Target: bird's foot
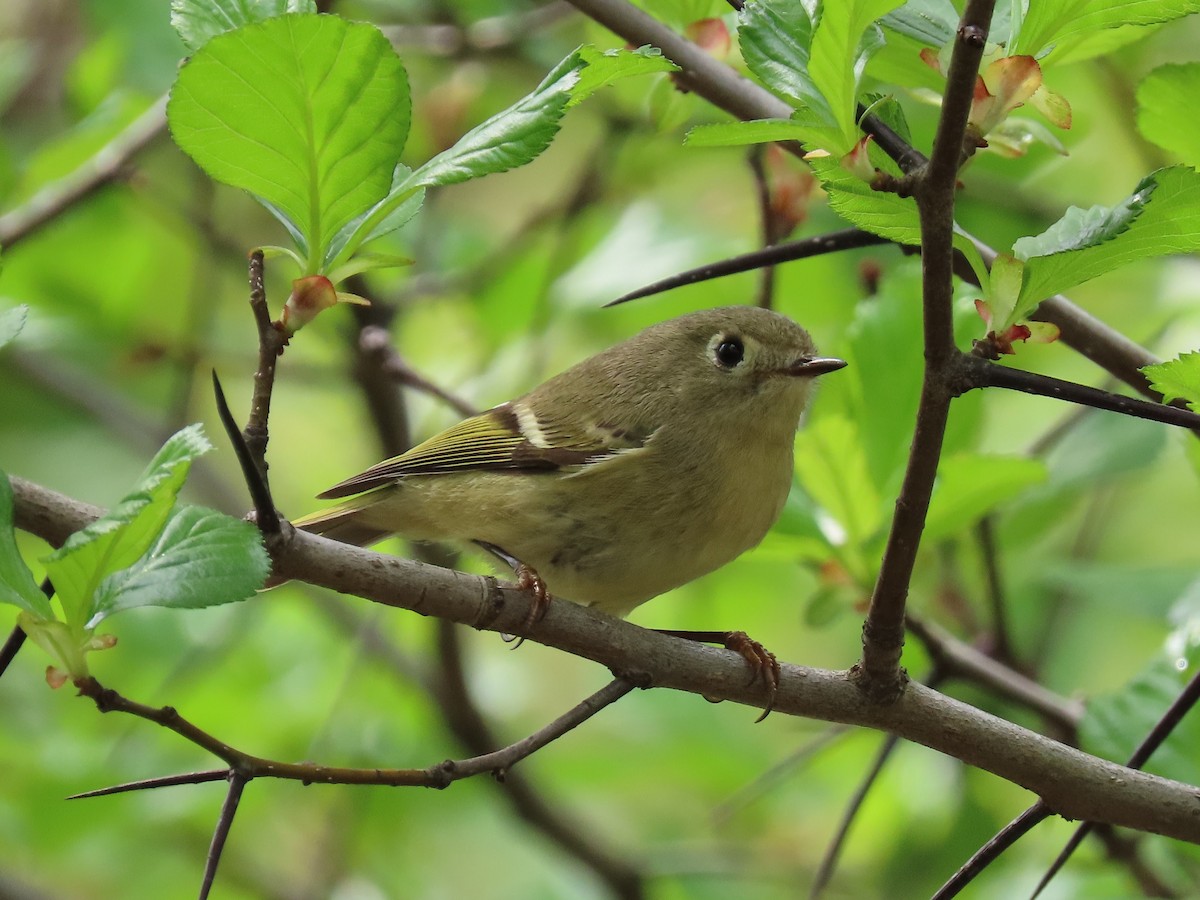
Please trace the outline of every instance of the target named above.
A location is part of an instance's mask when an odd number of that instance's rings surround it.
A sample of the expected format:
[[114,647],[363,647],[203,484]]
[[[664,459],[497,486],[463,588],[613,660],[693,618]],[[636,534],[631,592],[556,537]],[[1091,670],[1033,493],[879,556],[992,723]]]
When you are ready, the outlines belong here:
[[761,679],[767,693],[767,698],[762,715],[756,720],[756,724],[764,720],[773,709],[781,674],[781,667],[776,657],[759,642],[750,638],[744,631],[686,631],[655,629],[662,633],[699,642],[718,644],[741,655],[747,662],[752,670],[748,686]]

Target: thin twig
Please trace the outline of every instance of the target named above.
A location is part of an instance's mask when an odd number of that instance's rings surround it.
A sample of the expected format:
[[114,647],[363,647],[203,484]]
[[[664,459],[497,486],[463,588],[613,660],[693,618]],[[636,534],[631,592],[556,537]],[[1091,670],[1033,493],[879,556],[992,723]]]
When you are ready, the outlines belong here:
[[929,655],[946,676],[958,678],[980,685],[999,696],[1033,711],[1065,733],[1073,735],[1086,711],[1082,703],[1062,697],[996,659],[955,638],[943,629],[916,616],[911,611],[906,616],[907,630],[921,641]]
[[[754,177],[755,191],[759,209],[761,243],[764,250],[777,244],[776,225],[776,218],[773,211],[770,187],[763,161],[764,151],[763,146],[755,146],[748,155],[748,163]],[[775,266],[765,265],[760,268],[756,306],[769,309],[773,307],[775,279]]]
[[884,767],[899,742],[899,738],[894,735],[887,735],[866,774],[862,779],[844,810],[837,829],[833,838],[827,847],[809,891],[809,900],[817,900],[827,886],[832,876],[851,826],[872,787],[876,782]]
[[228,779],[230,770],[224,769],[200,771],[133,781],[68,796],[67,800],[89,799],[129,792],[151,790],[164,787],[206,783]]
[[22,205],[0,216],[0,243],[6,252],[106,184],[121,177],[131,159],[166,130],[165,111],[167,96],[163,95],[91,157],[67,175],[45,186]]
[[878,701],[892,700],[902,689],[904,683],[899,664],[903,646],[905,604],[939,462],[952,394],[949,382],[950,368],[958,354],[954,344],[952,305],[954,256],[953,239],[955,191],[976,77],[995,0],[968,0],[955,41],[939,123],[928,165],[911,178],[920,218],[925,369],[913,440],[880,570],[863,627],[863,653],[859,674],[863,688]]
[[[1170,735],[1184,717],[1200,699],[1200,672],[1196,672],[1188,683],[1129,758],[1127,766],[1134,769],[1141,769],[1154,753]],[[1036,898],[1053,877],[1065,864],[1078,846],[1095,826],[1093,822],[1082,822],[1040,881],[1031,898]]]
[[678,287],[787,262],[841,251],[888,244],[892,242],[856,228],[842,230],[778,244],[684,271],[621,296],[604,305],[608,307],[660,293]]
[[1039,800],[1006,826],[982,847],[948,880],[940,887],[930,900],[949,900],[954,897],[982,871],[993,860],[1031,830],[1051,815],[1049,808]]
[[215,369],[212,373],[214,397],[219,417],[234,450],[255,509],[256,521],[260,530],[265,536],[278,535],[281,528],[281,522],[268,486],[245,440],[245,433],[239,430],[234,419]]
[[91,699],[102,713],[121,712],[152,722],[173,732],[229,764],[230,770],[246,780],[261,777],[300,781],[304,783],[409,786],[444,788],[455,781],[486,772],[502,775],[508,768],[560,737],[634,689],[637,685],[623,678],[618,678],[542,728],[523,739],[494,752],[462,760],[449,760],[421,769],[359,769],[279,762],[247,754],[223,742],[183,717],[172,707],[152,707],[130,700],[88,676],[75,682],[80,695]]
[[249,779],[235,772],[229,772],[229,788],[216,825],[208,852],[199,896],[199,900],[207,900],[212,888],[219,863],[246,784]]
[[713,814],[714,823],[720,824],[730,819],[735,812],[767,793],[785,778],[793,773],[802,765],[852,730],[844,726],[836,725],[824,729],[780,761],[772,766],[715,808]]
[[992,645],[993,655],[999,660],[1011,666],[1015,659],[1012,646],[1008,621],[1006,598],[1000,569],[999,552],[996,543],[992,515],[985,515],[977,524],[975,529],[983,562],[987,599],[992,615]]
[[475,415],[480,411],[466,400],[439,386],[415,371],[395,349],[386,331],[376,326],[368,326],[359,332],[358,344],[363,355],[372,357],[375,370],[397,383],[439,399],[464,417]]
[[1044,375],[987,362],[967,354],[964,359],[970,377],[979,387],[996,387],[1049,397],[1094,408],[1200,431],[1200,415],[1189,410],[1126,396]]
[[246,444],[265,484],[269,487],[268,468],[266,454],[269,437],[269,416],[277,362],[286,344],[286,337],[272,322],[268,308],[264,282],[264,259],[262,250],[255,250],[249,256],[250,307],[256,324],[258,338],[258,363],[254,376],[254,387],[248,420],[243,432]]

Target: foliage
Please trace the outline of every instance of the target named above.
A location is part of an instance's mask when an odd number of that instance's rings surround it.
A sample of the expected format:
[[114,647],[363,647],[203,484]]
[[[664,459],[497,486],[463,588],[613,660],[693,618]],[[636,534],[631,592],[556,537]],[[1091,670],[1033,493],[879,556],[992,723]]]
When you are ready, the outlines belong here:
[[256,529],[248,524],[205,508],[176,506],[176,499],[194,459],[211,448],[198,426],[187,427],[168,440],[134,487],[108,514],[70,536],[60,549],[43,559],[47,578],[51,580],[61,615],[55,612],[20,559],[12,534],[12,495],[7,476],[0,476],[0,600],[20,607],[19,626],[62,667],[50,669],[47,677],[55,687],[68,678],[77,680],[88,676],[86,653],[112,646],[112,640],[94,632],[99,623],[116,612],[140,606],[196,608],[246,600],[263,583],[270,566]]
[[[435,622],[285,585],[248,604],[267,567],[253,527],[179,497],[240,514],[245,494],[227,452],[194,462],[208,445],[182,422],[213,419],[206,380],[216,365],[237,410],[253,390],[253,324],[245,309],[245,250],[268,248],[267,296],[279,308],[294,275],[319,276],[320,309],[355,291],[375,305],[324,315],[280,359],[268,454],[277,505],[293,517],[316,508],[312,495],[378,458],[383,436],[363,413],[364,321],[390,329],[406,389],[395,425],[422,439],[458,416],[421,387],[429,382],[482,409],[517,395],[553,372],[677,311],[755,299],[759,274],[713,280],[600,313],[594,306],[651,280],[757,246],[764,202],[811,236],[853,225],[912,248],[922,241],[915,201],[875,182],[904,173],[858,125],[867,108],[928,154],[962,3],[752,1],[738,14],[715,0],[640,4],[679,31],[704,18],[736,32],[730,64],[790,107],[774,118],[737,123],[673,80],[674,64],[576,17],[548,22],[509,0],[466,3],[396,28],[320,14],[309,0],[173,0],[170,24],[160,3],[92,4],[58,45],[78,54],[40,54],[41,14],[0,52],[0,212],[30,208],[170,89],[170,135],[124,163],[116,183],[82,196],[39,230],[17,233],[1,214],[0,345],[0,419],[3,470],[114,508],[55,552],[12,526],[12,492],[0,477],[0,597],[69,677],[92,671],[130,696],[173,705],[216,735],[265,757],[367,767],[425,765],[471,753],[445,689],[461,683],[500,743],[532,732],[597,687],[596,666],[528,643],[515,654],[485,633],[450,638]],[[667,691],[638,692],[512,771],[505,786],[468,782],[448,792],[294,787],[259,778],[247,792],[217,880],[223,895],[607,896],[607,883],[513,808],[529,790],[591,848],[648,863],[653,896],[789,896],[810,884],[836,817],[868,768],[879,738],[858,732],[801,753],[819,727],[775,716],[753,729],[746,711]],[[979,337],[978,299],[996,336],[1027,325],[1055,292],[1169,361],[1143,370],[1157,391],[1197,406],[1197,119],[1192,115],[1200,5],[1182,0],[997,2],[975,122],[982,142],[960,174],[956,246],[982,286],[961,285],[953,313],[958,348]],[[908,605],[976,647],[996,647],[995,608],[1002,607],[1014,665],[1063,697],[1087,697],[1083,748],[1122,760],[1195,671],[1195,440],[1168,427],[1010,393],[975,390],[954,401]],[[652,628],[744,628],[786,661],[844,670],[859,657],[862,609],[874,586],[909,453],[923,373],[920,259],[879,247],[776,266],[773,301],[849,367],[825,379],[796,442],[795,489],[767,542],[727,568],[638,610],[634,621]],[[149,897],[196,881],[220,798],[201,786],[107,799],[87,816],[58,798],[114,782],[211,765],[158,729],[123,726],[37,684],[44,661],[25,649],[0,682],[7,876],[52,896]],[[911,745],[892,757],[855,823],[835,886],[846,896],[925,896],[1029,799],[1023,791]],[[1034,881],[1066,833],[1038,829],[986,874],[981,897]],[[1108,377],[1064,343],[1016,347],[1015,366],[1095,385]],[[1136,852],[1181,895],[1196,892],[1191,849],[1143,835]],[[1072,896],[1126,896],[1136,888],[1125,867],[1098,856],[1066,873]],[[942,689],[997,716],[1063,734],[1032,711],[974,682],[955,680]],[[1149,768],[1195,782],[1194,727],[1187,721]],[[903,659],[914,680],[941,674],[912,636]],[[120,637],[121,652],[95,655],[100,624]],[[793,755],[804,758],[758,788],[742,789]],[[806,163],[775,152],[778,140],[805,143]],[[345,3],[333,12],[373,18],[378,6]],[[1049,93],[1068,101],[1075,127],[1055,128],[1064,108]],[[989,269],[972,236],[1001,251]],[[47,574],[59,593],[49,601],[37,584]],[[985,518],[994,533],[994,554],[979,536]]]

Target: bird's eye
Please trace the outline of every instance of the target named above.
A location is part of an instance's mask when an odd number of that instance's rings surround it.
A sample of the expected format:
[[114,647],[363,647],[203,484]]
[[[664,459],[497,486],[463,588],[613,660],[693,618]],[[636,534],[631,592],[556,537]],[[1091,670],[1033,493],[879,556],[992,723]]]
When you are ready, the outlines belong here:
[[745,351],[744,345],[741,339],[735,336],[725,336],[718,341],[714,350],[714,356],[717,363],[724,368],[733,369],[743,360]]

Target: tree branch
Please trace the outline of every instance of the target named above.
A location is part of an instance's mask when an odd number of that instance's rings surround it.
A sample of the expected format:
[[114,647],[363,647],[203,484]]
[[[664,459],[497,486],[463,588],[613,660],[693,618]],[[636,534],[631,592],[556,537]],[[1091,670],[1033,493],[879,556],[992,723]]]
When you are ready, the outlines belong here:
[[167,99],[165,94],[84,163],[67,175],[45,186],[22,205],[0,216],[0,243],[6,252],[104,185],[119,178],[132,157],[143,149],[166,130],[165,110]]
[[[980,767],[1042,796],[1054,811],[1068,818],[1101,821],[1200,843],[1200,790],[1100,760],[913,683],[893,705],[870,703],[848,674],[784,664],[774,712],[864,726],[893,733]],[[488,578],[446,570],[296,532],[283,545],[276,561],[279,574],[379,602],[498,632],[514,632],[527,620],[530,600],[528,593]],[[529,639],[598,662],[637,681],[758,707],[762,704],[761,689],[746,682],[745,661],[736,653],[664,636],[569,602],[554,602]],[[17,477],[12,478],[17,526],[53,542],[94,520],[102,511]]]
[[899,664],[903,646],[906,599],[937,471],[952,397],[951,368],[958,354],[953,336],[954,208],[958,171],[964,159],[963,143],[994,0],[968,0],[958,31],[933,148],[928,165],[912,176],[912,191],[917,203],[921,226],[923,319],[925,368],[913,440],[880,570],[863,628],[862,684],[869,694],[881,702],[891,699],[904,687]]

